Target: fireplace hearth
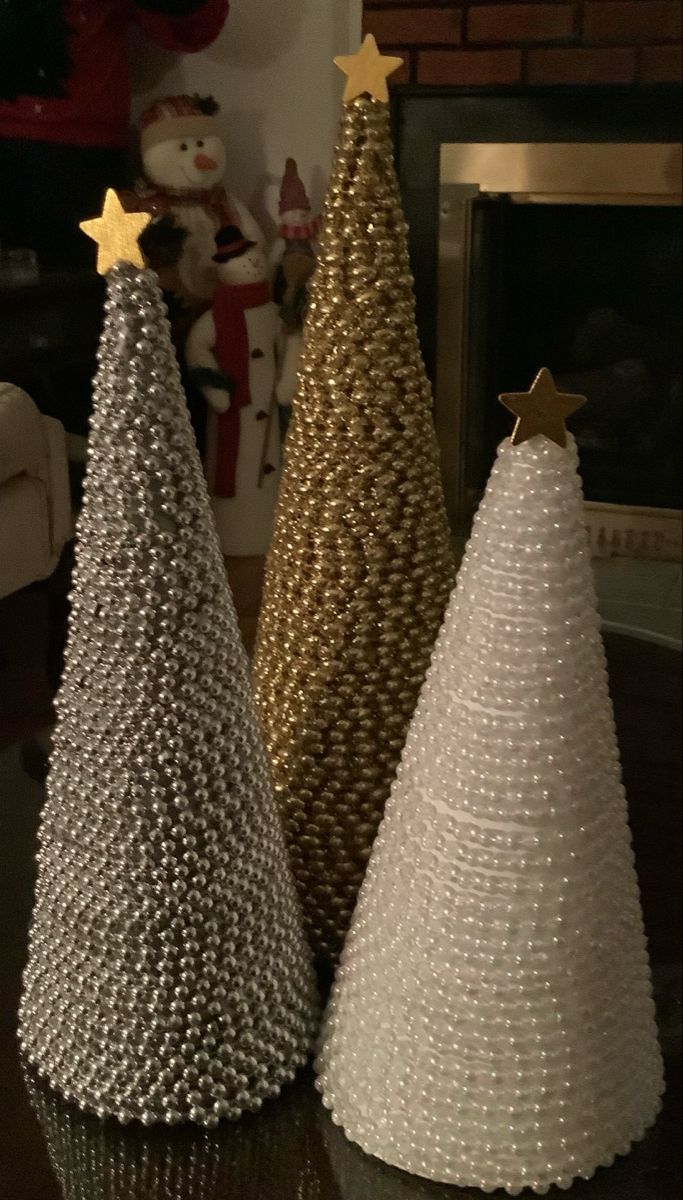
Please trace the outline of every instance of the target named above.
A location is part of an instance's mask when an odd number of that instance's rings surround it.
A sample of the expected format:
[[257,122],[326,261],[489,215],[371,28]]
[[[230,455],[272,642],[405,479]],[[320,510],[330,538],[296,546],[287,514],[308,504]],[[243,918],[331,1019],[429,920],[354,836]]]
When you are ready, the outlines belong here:
[[598,553],[629,553],[660,557],[680,557],[681,472],[678,451],[681,432],[681,161],[679,117],[673,89],[652,89],[645,94],[616,89],[555,90],[543,94],[404,93],[396,101],[399,171],[411,228],[420,330],[436,393],[435,417],[441,446],[449,514],[455,534],[466,535],[501,438],[509,431],[505,413],[495,401],[500,391],[525,389],[540,366],[550,367],[563,389],[585,393],[589,402],[570,425],[579,445],[589,524]]

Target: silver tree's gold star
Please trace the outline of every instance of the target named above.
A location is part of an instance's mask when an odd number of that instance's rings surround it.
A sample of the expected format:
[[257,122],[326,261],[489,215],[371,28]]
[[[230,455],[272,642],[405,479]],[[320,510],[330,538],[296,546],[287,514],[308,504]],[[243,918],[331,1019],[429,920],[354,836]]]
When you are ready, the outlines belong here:
[[139,236],[152,220],[152,214],[143,212],[126,212],[122,205],[116,192],[112,189],[107,189],[101,216],[81,223],[79,228],[98,245],[97,266],[98,273],[104,276],[117,261],[125,261],[142,268],[146,265],[138,243]]
[[511,438],[513,445],[518,445],[538,435],[544,435],[561,447],[567,447],[566,419],[586,403],[586,396],[558,392],[553,376],[546,367],[539,372],[528,393],[504,393],[499,398],[502,404],[518,418]]
[[351,56],[339,56],[334,59],[335,64],[348,76],[344,97],[344,103],[348,104],[358,97],[367,94],[373,99],[387,104],[389,100],[387,78],[403,65],[403,58],[381,55],[375,37],[368,33],[358,53]]

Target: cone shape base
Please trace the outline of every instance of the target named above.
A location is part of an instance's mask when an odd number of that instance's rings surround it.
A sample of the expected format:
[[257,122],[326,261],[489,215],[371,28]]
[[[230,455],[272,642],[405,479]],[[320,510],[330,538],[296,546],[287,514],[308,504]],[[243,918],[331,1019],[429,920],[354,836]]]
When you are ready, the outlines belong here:
[[455,575],[432,416],[432,397],[418,343],[405,225],[393,160],[388,106],[363,98],[345,107],[340,143],[325,210],[323,239],[311,293],[299,390],[288,435],[274,534],[267,567],[254,666],[255,689],[310,941],[320,962],[337,962]]
[[[43,1135],[51,1165],[65,1200],[218,1200],[221,1196],[221,1141],[219,1136],[206,1137],[203,1130],[187,1126],[183,1129],[146,1131],[141,1125],[124,1127],[113,1121],[99,1121],[68,1104],[27,1072],[26,1082],[32,1105]],[[234,1135],[235,1130],[230,1128],[227,1136]]]
[[628,1151],[657,1118],[663,1086],[650,974],[590,563],[575,453],[539,437],[518,447],[503,443],[441,633],[345,948],[326,1022],[318,1068],[325,1103],[351,1139],[369,1153],[419,1176],[487,1191],[564,1188]]
[[249,683],[248,664],[240,637],[156,276],[121,263],[110,273],[82,510],[78,527],[70,630],[40,836],[38,884],[21,1010],[21,1040],[29,1059],[56,1090],[102,1117],[173,1125],[186,1121],[208,1126],[261,1106],[306,1061],[316,1022],[314,977]]

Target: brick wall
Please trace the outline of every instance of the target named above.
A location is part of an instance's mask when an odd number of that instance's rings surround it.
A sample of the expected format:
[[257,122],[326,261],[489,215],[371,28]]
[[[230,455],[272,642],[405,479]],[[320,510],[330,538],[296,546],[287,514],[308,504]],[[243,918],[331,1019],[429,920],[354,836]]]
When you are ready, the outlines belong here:
[[517,0],[365,0],[365,31],[374,33],[382,47],[405,56],[406,66],[392,78],[394,82],[433,85],[457,85],[657,83],[681,82],[682,74],[682,6],[679,0],[527,0],[521,4]]

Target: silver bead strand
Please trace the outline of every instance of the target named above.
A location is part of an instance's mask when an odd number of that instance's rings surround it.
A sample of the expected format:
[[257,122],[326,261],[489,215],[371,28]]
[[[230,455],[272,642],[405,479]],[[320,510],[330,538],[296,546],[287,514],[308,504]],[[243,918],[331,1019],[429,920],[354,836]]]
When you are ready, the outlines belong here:
[[207,1127],[261,1106],[305,1063],[317,1020],[315,985],[250,686],[248,671],[158,283],[154,274],[121,262],[109,272],[82,510],[78,523],[69,635],[40,839],[36,901],[20,1016],[20,1040],[26,1055],[53,1087],[87,1111],[146,1124],[192,1122]]

